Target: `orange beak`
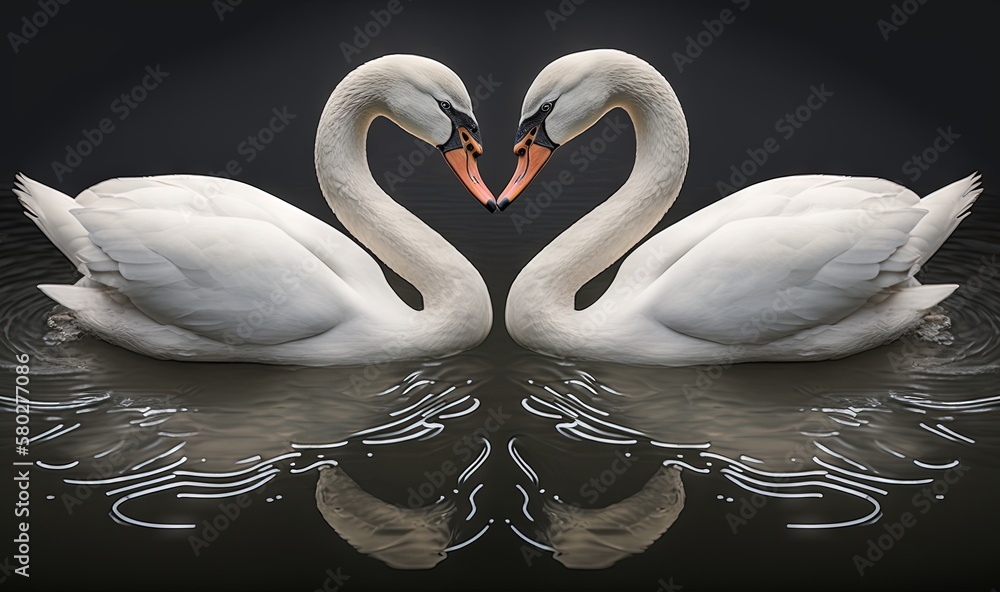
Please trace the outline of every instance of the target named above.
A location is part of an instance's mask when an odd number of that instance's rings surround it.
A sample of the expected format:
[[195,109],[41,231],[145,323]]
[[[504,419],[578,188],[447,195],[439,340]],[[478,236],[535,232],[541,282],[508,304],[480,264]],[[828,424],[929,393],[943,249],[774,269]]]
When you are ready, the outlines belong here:
[[479,173],[476,160],[483,152],[481,145],[475,140],[465,127],[459,127],[457,132],[461,135],[462,144],[461,148],[457,148],[443,152],[446,161],[462,183],[479,202],[491,212],[497,210],[497,204],[492,193],[484,184]]
[[497,206],[502,211],[522,192],[541,169],[554,151],[547,147],[538,144],[533,141],[540,127],[536,126],[527,133],[523,139],[514,146],[514,152],[518,158],[516,169],[512,178],[497,200]]

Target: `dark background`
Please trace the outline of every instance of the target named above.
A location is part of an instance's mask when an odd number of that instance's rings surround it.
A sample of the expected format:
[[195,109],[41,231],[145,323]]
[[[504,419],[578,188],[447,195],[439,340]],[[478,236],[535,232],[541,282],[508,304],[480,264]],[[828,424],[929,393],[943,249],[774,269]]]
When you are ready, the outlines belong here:
[[[543,65],[568,52],[599,47],[620,48],[648,60],[671,82],[684,107],[691,135],[691,164],[682,194],[663,226],[721,197],[716,185],[770,136],[782,146],[748,181],[801,173],[872,175],[903,183],[922,195],[977,170],[983,173],[984,199],[996,199],[998,182],[994,83],[998,65],[995,37],[1000,9],[988,2],[749,3],[711,2],[501,2],[410,2],[348,63],[342,50],[387,2],[245,2],[219,16],[220,2],[74,2],[65,5],[15,54],[9,45],[0,48],[9,86],[0,187],[7,188],[17,170],[72,195],[108,177],[221,171],[232,158],[242,165],[238,179],[269,191],[334,224],[316,184],[312,152],[319,112],[338,81],[361,62],[389,53],[416,53],[438,59],[456,71],[474,92],[480,76],[501,83],[476,109],[486,151],[479,166],[486,183],[499,192],[514,168],[511,146],[524,92]],[[457,246],[487,278],[498,318],[488,344],[511,345],[500,323],[507,286],[525,263],[558,233],[607,196],[627,177],[635,144],[630,130],[583,172],[571,160],[575,150],[597,138],[602,124],[556,153],[533,187],[504,214],[489,215],[465,194],[436,154],[389,192]],[[321,585],[328,554],[309,542],[327,526],[263,523],[261,537],[230,541],[230,552],[195,561],[185,543],[108,525],[117,538],[107,544],[66,521],[67,533],[47,533],[35,552],[35,589],[250,588],[312,589]],[[763,570],[724,575],[733,553],[769,553],[767,548],[746,549],[746,539],[716,539],[690,522],[670,532],[689,552],[701,550],[697,568],[708,581],[756,589],[859,586],[872,589],[952,586],[987,591],[990,567],[978,557],[939,554],[940,548],[890,556],[863,581],[846,572],[822,579],[823,554],[837,552],[837,570],[850,569],[841,550],[819,541],[802,554],[786,542],[777,546],[781,576]],[[418,573],[392,571],[374,559],[358,556],[345,589],[589,588],[658,590],[660,576],[679,571],[651,552],[601,572],[571,572],[552,562],[527,570],[517,550],[490,541],[476,547],[476,556]],[[406,134],[382,119],[372,127],[368,159],[379,182],[417,147]],[[116,128],[60,182],[51,164],[107,116]],[[267,125],[273,108],[285,108],[297,118],[250,163],[238,151],[238,144]],[[835,93],[790,139],[775,132],[775,121],[804,103],[814,84]],[[542,185],[566,168],[574,173],[575,183],[528,225],[516,223]],[[674,58],[724,9],[734,10],[735,20],[680,72]],[[123,121],[110,104],[142,80],[147,65],[170,73]],[[939,128],[950,128],[961,137],[917,180],[902,168],[909,159],[932,146]],[[996,533],[965,524],[939,524],[926,533],[960,532],[967,548],[995,549]],[[21,33],[22,19],[41,11],[37,2],[5,2],[0,10],[2,32]],[[917,11],[885,40],[877,22],[904,8]],[[953,570],[950,579],[921,579],[920,570]],[[684,590],[700,587],[689,569]],[[551,26],[549,17],[561,9],[568,15]]]

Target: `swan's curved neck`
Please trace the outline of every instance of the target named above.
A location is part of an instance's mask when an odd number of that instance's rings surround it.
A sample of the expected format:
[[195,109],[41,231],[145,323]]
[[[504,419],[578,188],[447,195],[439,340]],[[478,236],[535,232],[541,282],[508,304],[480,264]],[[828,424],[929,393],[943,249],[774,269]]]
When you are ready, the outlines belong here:
[[318,179],[326,200],[344,226],[390,268],[410,283],[421,293],[424,303],[422,316],[435,315],[461,321],[465,315],[471,318],[489,315],[489,301],[484,281],[472,264],[439,234],[387,195],[374,180],[367,162],[366,143],[369,126],[380,115],[389,116],[380,93],[385,87],[362,80],[353,85],[346,78],[330,97],[321,117],[316,141],[315,158]]
[[622,107],[632,119],[636,136],[636,157],[632,172],[620,190],[556,238],[524,268],[512,287],[509,299],[522,299],[523,309],[536,309],[541,314],[574,311],[575,295],[583,285],[612,264],[652,230],[676,199],[683,181],[688,163],[689,145],[686,122],[677,97],[663,77],[650,66],[642,64],[618,71],[614,77],[609,108]]

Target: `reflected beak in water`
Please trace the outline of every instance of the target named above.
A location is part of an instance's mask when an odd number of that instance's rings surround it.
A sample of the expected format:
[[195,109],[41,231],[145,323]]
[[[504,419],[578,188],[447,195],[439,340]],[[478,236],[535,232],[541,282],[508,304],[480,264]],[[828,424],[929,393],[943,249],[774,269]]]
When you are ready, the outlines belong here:
[[486,186],[482,180],[477,165],[477,159],[483,152],[482,146],[468,129],[464,126],[455,128],[461,142],[460,146],[447,150],[442,151],[444,158],[466,188],[479,202],[491,212],[497,209],[496,201],[492,193]]
[[522,138],[515,144],[514,151],[518,158],[515,173],[497,201],[498,208],[502,211],[522,192],[541,169],[550,157],[554,150],[535,141],[541,128],[539,125],[528,130]]

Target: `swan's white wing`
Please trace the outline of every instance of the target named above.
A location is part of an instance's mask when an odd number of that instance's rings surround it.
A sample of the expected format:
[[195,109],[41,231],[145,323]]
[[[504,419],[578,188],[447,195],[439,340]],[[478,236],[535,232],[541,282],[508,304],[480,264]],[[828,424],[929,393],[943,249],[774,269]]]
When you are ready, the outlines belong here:
[[225,343],[275,344],[305,338],[328,330],[352,318],[361,309],[359,296],[333,271],[308,250],[272,224],[246,218],[205,217],[170,210],[141,208],[134,207],[112,208],[81,207],[71,210],[101,251],[80,252],[89,276],[126,296],[143,313],[162,324],[178,326]]
[[927,212],[915,207],[881,211],[864,209],[819,212],[795,216],[776,216],[738,220],[724,225],[686,252],[645,290],[636,302],[639,310],[672,329],[694,337],[722,343],[766,343],[810,327],[834,323],[852,313],[886,289],[908,280],[916,270],[921,252],[906,245],[912,230]]
[[917,195],[905,187],[884,179],[865,177],[851,177],[824,175],[800,175],[772,179],[747,187],[694,213],[651,237],[631,253],[622,264],[609,293],[623,294],[641,291],[647,287],[692,248],[728,223],[740,220],[765,217],[793,217],[807,214],[848,209],[863,209],[879,211],[909,207],[921,202]]
[[244,218],[266,222],[279,229],[315,255],[346,282],[374,303],[386,306],[396,306],[399,300],[388,284],[378,262],[350,238],[315,217],[260,189],[231,179],[194,175],[166,175],[149,177],[111,179],[100,183],[81,193],[76,202],[89,208],[143,208],[174,211],[188,216],[232,218]]

